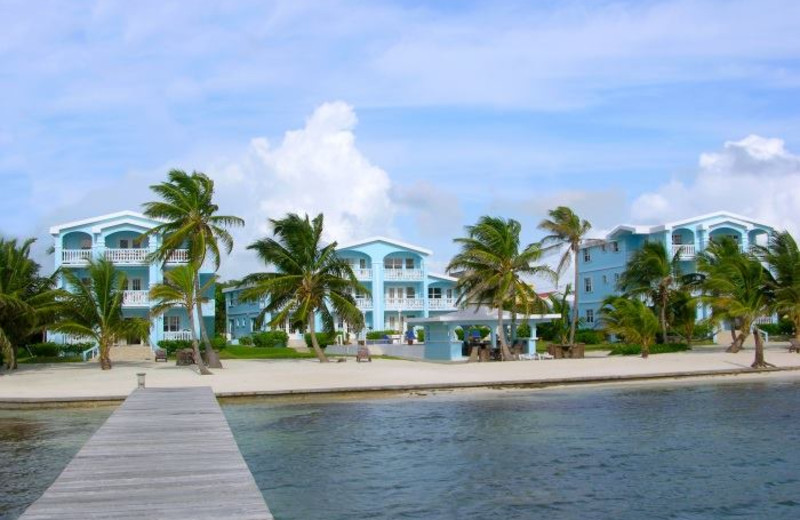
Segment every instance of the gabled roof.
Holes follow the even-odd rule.
[[[728,219],[745,223],[750,227],[755,226],[772,228],[772,226],[764,223],[755,221],[754,219],[727,211],[719,211],[711,213],[705,214],[675,221],[650,226],[646,225],[619,225],[613,228],[607,235],[608,240],[622,232],[629,232],[635,234],[650,234],[672,229],[696,222],[718,218],[721,219]]]
[[[449,281],[457,282],[458,278],[451,276],[443,274],[431,273],[429,271],[428,275],[429,277]]]
[[[432,251],[424,248],[393,239],[381,236],[375,236],[364,239],[343,244],[338,245],[337,250],[348,249],[376,242],[383,242],[426,255],[432,255]]]
[[[127,221],[129,222],[133,219],[138,219],[148,221],[155,225],[162,221],[148,217],[142,213],[128,210],[112,213],[52,226],[50,229],[50,235],[57,235],[66,229],[100,223],[107,223],[112,225]]]

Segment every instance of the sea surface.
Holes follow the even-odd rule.
[[[268,403],[227,404],[223,407],[242,451],[277,520],[430,519],[772,519],[800,519],[800,384],[784,382],[664,386],[597,387],[508,394],[477,394],[282,406]]]
[[[440,394],[389,399],[282,405],[267,401],[225,402],[223,408],[242,452],[277,520],[430,519],[793,519],[800,519],[800,383],[772,381],[761,383],[713,383],[661,386],[591,387],[542,391]],[[91,409],[0,411],[0,518],[15,518],[51,484],[73,455],[110,414],[111,408]]]
[[[80,448],[103,423],[113,411],[113,407],[94,408],[69,408],[26,410],[0,410],[0,520],[16,518],[49,487]]]

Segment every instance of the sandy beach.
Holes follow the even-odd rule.
[[[142,362],[116,363],[111,371],[101,371],[96,364],[71,363],[46,365],[23,365],[16,373],[0,375],[0,402],[31,401],[64,401],[90,399],[124,399],[137,385],[137,373],[145,373],[147,387],[211,386],[218,396],[258,394],[273,395],[356,391],[354,392],[450,388],[531,386],[565,384],[626,383],[654,379],[660,381],[688,377],[764,378],[775,377],[800,379],[800,355],[787,352],[784,346],[776,345],[767,350],[766,359],[782,371],[756,372],[749,369],[754,354],[749,349],[733,355],[717,348],[700,348],[692,352],[656,355],[646,359],[635,357],[606,357],[597,353],[584,359],[446,364],[411,361],[376,359],[369,363],[356,363],[352,357],[344,363],[321,364],[315,360],[226,360],[224,369],[215,370],[212,376],[199,376],[192,368],[175,366],[174,362],[164,363]]]

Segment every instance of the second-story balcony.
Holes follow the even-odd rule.
[[[373,302],[371,298],[355,298],[356,304],[359,310],[364,311],[369,311],[373,310]]]
[[[672,256],[678,255],[680,260],[687,260],[692,259],[696,256],[695,244],[672,244]]]
[[[72,266],[77,265],[86,265],[92,256],[92,249],[63,249],[61,261],[62,265]]]
[[[386,311],[409,310],[424,310],[424,298],[386,298],[384,303]]]
[[[384,269],[384,280],[389,281],[422,281],[424,276],[423,269]]]
[[[125,290],[123,293],[123,301],[122,303],[124,307],[145,307],[149,306],[149,292],[145,290]]]
[[[353,268],[353,272],[357,280],[364,281],[368,281],[372,280],[372,269]]]
[[[139,265],[147,263],[147,256],[149,252],[147,249],[135,248],[130,248],[126,249],[106,249],[103,256],[108,260],[116,264],[125,265]]]
[[[456,306],[456,300],[453,298],[428,298],[428,306],[429,310],[455,310]]]

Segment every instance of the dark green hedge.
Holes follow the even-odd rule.
[[[649,354],[658,354],[680,352],[691,350],[687,344],[679,343],[670,343],[666,344],[655,344],[650,347]],[[615,356],[613,355],[628,356],[641,355],[642,350],[640,345],[632,344],[615,344],[608,355]]]
[[[375,340],[382,339],[386,336],[397,335],[401,332],[394,330],[375,330],[367,332],[366,337],[367,340]]]
[[[319,345],[323,349],[330,345],[335,343],[335,333],[318,332],[316,333],[317,341]],[[311,334],[305,332],[304,339],[306,344],[308,348],[312,348]]]
[[[252,334],[252,342],[255,347],[286,347],[288,343],[288,334],[284,331],[264,331]]]

